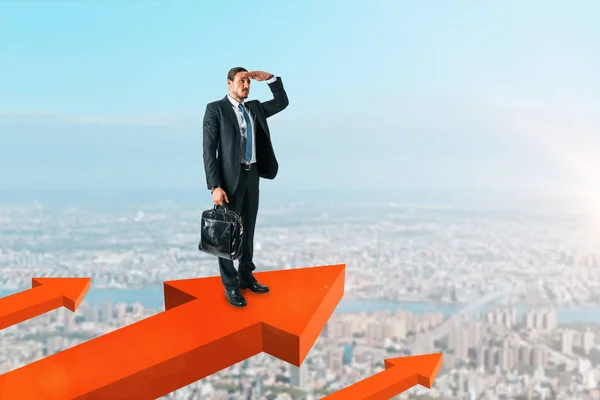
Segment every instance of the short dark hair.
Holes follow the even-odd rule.
[[[245,68],[241,67],[235,67],[231,69],[230,69],[227,75],[227,79],[232,81],[234,80],[236,75],[241,72],[247,72],[247,70]]]

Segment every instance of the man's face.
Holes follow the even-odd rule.
[[[228,80],[229,92],[231,96],[241,99],[245,99],[248,97],[250,88],[250,80],[247,76],[247,72],[240,72],[235,75],[234,81]]]

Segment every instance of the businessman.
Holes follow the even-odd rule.
[[[228,301],[234,306],[245,307],[247,302],[239,289],[248,289],[256,293],[267,293],[270,289],[256,280],[252,273],[256,267],[253,262],[253,240],[259,204],[259,178],[274,179],[278,171],[278,164],[271,141],[267,119],[286,108],[288,104],[288,98],[280,78],[264,71],[248,71],[241,67],[231,68],[227,76],[228,95],[207,105],[203,122],[203,156],[207,185],[212,194],[213,201],[217,206],[227,202],[228,208],[240,215],[244,227],[242,251],[237,272],[231,260],[220,258],[218,260],[222,281]],[[256,100],[246,101],[249,95],[251,80],[267,82],[274,98],[264,103]]]

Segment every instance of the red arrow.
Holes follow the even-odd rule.
[[[345,265],[330,266],[257,273],[257,279],[271,287],[271,291],[266,294],[245,293],[249,305],[243,308],[232,307],[226,300],[220,277],[164,282],[166,311],[0,376],[0,399],[38,400],[91,399],[98,400],[155,399],[262,352],[299,366],[321,332],[343,295]]]
[[[430,389],[442,365],[442,353],[431,354],[397,358],[385,360],[385,370],[375,375],[365,379],[342,390],[325,397],[323,400],[387,400],[419,384]]]
[[[91,280],[90,278],[32,278],[32,288],[15,294],[0,298],[0,329],[4,329],[11,326],[48,312],[63,306],[72,311],[76,310],[89,289]]]

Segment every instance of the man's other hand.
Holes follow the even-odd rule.
[[[257,81],[264,81],[269,79],[274,76],[271,73],[262,71],[250,71],[245,75],[248,76],[248,77]]]
[[[215,205],[222,206],[224,201],[229,204],[228,198],[225,192],[222,188],[218,187],[213,191],[212,195],[213,201]]]

